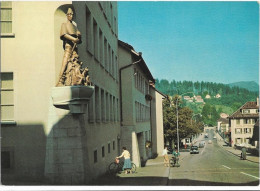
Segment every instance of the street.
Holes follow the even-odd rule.
[[[214,133],[213,129],[208,131],[209,137],[204,139],[206,143],[205,147],[199,149],[200,154],[190,154],[185,157],[181,162],[181,166],[178,168],[174,167],[170,168],[169,178],[168,185],[199,186],[208,185],[206,186],[217,185],[224,185],[228,186],[241,185],[250,185],[250,186],[259,184],[259,164],[241,160],[237,157],[227,152],[221,147],[217,143],[217,139],[213,139]],[[209,140],[213,140],[211,144],[208,143]]]

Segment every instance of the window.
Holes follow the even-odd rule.
[[[14,97],[13,80],[13,73],[9,72],[7,73],[1,73],[1,121],[14,121]]]
[[[105,122],[106,120],[106,106],[105,102],[106,104],[105,99],[105,94],[104,90],[101,89],[101,117],[102,115],[101,119],[102,117],[102,122]]]
[[[250,120],[249,119],[245,119],[243,120],[244,124],[249,124],[250,122]]]
[[[101,30],[99,32],[99,46],[100,60],[101,65],[104,66],[104,48],[103,44],[104,46],[103,34]]]
[[[97,60],[99,60],[99,55],[98,50],[99,52],[98,45],[99,45],[98,40],[99,35],[98,32],[98,28],[97,23],[94,19],[93,24],[93,30],[94,36],[93,34],[94,42],[94,55]]]
[[[108,43],[105,37],[104,40],[104,62],[105,68],[108,72]]]
[[[94,153],[94,163],[98,162],[97,161],[97,150],[95,150]]]
[[[240,123],[240,119],[236,119],[236,124],[239,125]]]
[[[110,153],[110,143],[108,143],[108,153]]]
[[[242,133],[242,129],[240,128],[236,128],[235,131],[236,134],[241,134]]]
[[[105,147],[103,145],[102,150],[102,157],[105,157]]]
[[[93,29],[92,24],[91,13],[87,7],[86,8],[86,43],[87,49],[92,55],[93,53],[93,47],[92,43],[93,41],[92,32],[93,34],[92,29]]]
[[[1,15],[0,19],[1,23],[1,34],[8,33],[12,33],[12,2],[10,1],[1,1]]]
[[[244,131],[245,134],[250,134],[251,132],[251,128],[245,128]]]
[[[249,109],[245,109],[244,111],[243,109],[243,113],[248,114],[246,113],[250,113],[250,110]]]
[[[113,150],[115,150],[115,141],[113,141]]]
[[[95,86],[95,108],[96,114],[95,112],[96,116],[95,115],[96,119],[96,122],[100,122],[100,92],[99,94],[100,90],[99,92],[99,87]]]

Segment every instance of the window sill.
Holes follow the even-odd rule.
[[[3,38],[3,37],[6,38],[14,38],[15,37],[15,33],[1,33],[1,36],[0,37]]]
[[[1,121],[1,125],[16,125],[17,124],[16,121]]]

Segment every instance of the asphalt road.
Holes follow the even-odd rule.
[[[213,129],[208,131],[209,137],[203,139],[206,143],[205,147],[199,149],[200,154],[188,154],[180,163],[180,167],[170,167],[168,185],[185,186],[254,186],[259,185],[259,163],[253,163],[249,161],[241,160],[236,156],[226,151],[221,147],[217,144],[217,140],[213,139],[214,133]],[[208,144],[208,140],[212,140],[212,144]]]

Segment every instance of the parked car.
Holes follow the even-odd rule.
[[[210,140],[209,139],[208,144],[212,144],[212,140]]]
[[[214,136],[213,139],[216,139],[216,136]]]
[[[205,141],[201,141],[199,144],[199,148],[203,148],[205,145]]]
[[[207,133],[203,136],[206,138],[208,138],[208,133]]]
[[[198,146],[191,146],[190,153],[191,154],[199,154]]]

